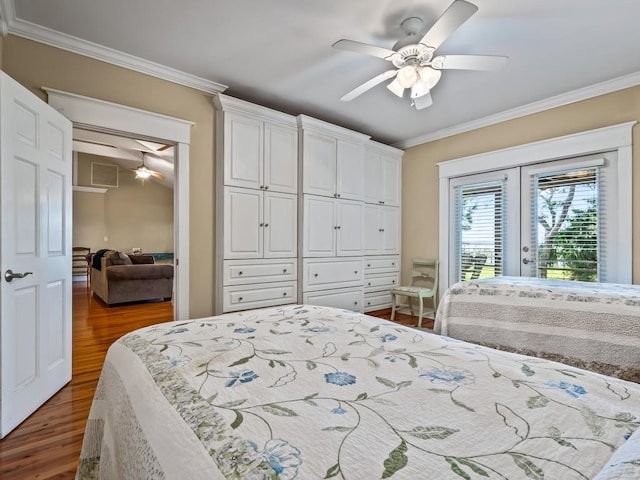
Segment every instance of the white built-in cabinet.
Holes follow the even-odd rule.
[[[214,102],[217,108],[216,125],[216,258],[215,309],[217,313],[298,302],[297,278],[298,216],[298,137],[296,118],[223,95],[217,95]]]
[[[214,101],[216,108],[216,251],[215,312],[219,313],[298,302],[362,311],[370,311],[390,306],[390,288],[399,282],[401,175],[402,151],[370,140],[368,136],[302,115],[294,117],[218,93]]]
[[[366,149],[365,174],[364,239],[364,312],[387,308],[391,306],[390,289],[398,285],[400,280],[401,184],[402,151],[376,142],[369,142]]]

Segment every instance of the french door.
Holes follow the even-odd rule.
[[[449,282],[504,275],[601,282],[618,280],[609,265],[617,265],[619,252],[607,247],[615,244],[617,196],[610,194],[616,183],[615,172],[616,152],[606,153],[540,163],[450,179],[450,192],[451,211],[449,239]]]

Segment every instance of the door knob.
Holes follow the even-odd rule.
[[[10,269],[9,269],[5,272],[4,276],[5,280],[9,283],[15,278],[19,278],[17,279],[23,278],[29,275],[33,274],[33,272],[15,273]]]
[[[530,260],[526,258],[523,258],[522,261],[522,263],[526,265],[530,263]]]

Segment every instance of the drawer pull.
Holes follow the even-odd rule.
[[[367,267],[371,267],[371,264],[367,264]]]
[[[371,282],[368,282],[368,286],[371,286]]]
[[[357,269],[356,271],[354,271],[355,274],[359,274],[358,273]]]
[[[283,269],[283,273],[287,273],[287,269],[285,269],[287,268]]]
[[[243,274],[242,270],[241,272],[240,270],[238,273],[239,276],[242,276]]]
[[[354,305],[358,305],[358,302],[356,301],[355,300]]]
[[[394,280],[391,282],[394,284],[397,282]]]
[[[283,296],[285,296],[286,298],[287,294],[286,291],[285,293],[284,291]]]
[[[395,266],[395,262],[392,262],[392,266]]]
[[[243,300],[243,297],[239,297],[238,300],[241,301]]]
[[[367,305],[370,306],[371,304],[370,300],[369,302],[368,300]]]
[[[318,276],[317,272],[315,275],[314,273],[314,277],[318,277]]]

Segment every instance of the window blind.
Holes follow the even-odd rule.
[[[567,280],[600,281],[604,267],[602,252],[603,248],[601,230],[604,220],[604,209],[600,192],[604,185],[601,167],[587,167],[549,173],[542,173],[531,176],[532,228],[532,245],[536,246],[533,259],[537,277]]]
[[[456,186],[456,269],[458,281],[480,278],[502,276],[504,268],[506,209],[506,184],[504,180],[490,182]]]

